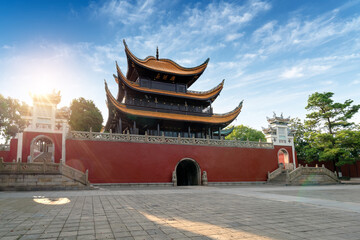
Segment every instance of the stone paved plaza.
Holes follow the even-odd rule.
[[[260,185],[233,187],[197,187],[145,188],[112,188],[87,191],[21,192],[0,192],[0,239],[178,239],[328,239],[360,239],[360,185],[347,185],[292,187]]]

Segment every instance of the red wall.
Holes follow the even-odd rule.
[[[352,177],[355,178],[360,177],[360,164],[359,162],[355,162],[357,163],[351,165],[347,165],[341,166],[341,170],[342,176]],[[320,162],[316,161],[309,163],[304,162],[306,161],[301,161],[298,163],[303,165],[308,164],[309,167],[314,167],[317,163],[319,167],[323,165],[323,163],[325,167],[332,171],[335,171],[334,167],[333,162]]]
[[[171,177],[177,163],[184,158],[190,158],[195,160],[200,165],[201,171],[207,171],[208,182],[253,181],[265,181],[267,178],[267,172],[275,170],[278,166],[277,152],[281,148],[285,148],[289,153],[289,158],[292,163],[292,158],[291,147],[276,147],[274,149],[238,148],[183,145],[157,144],[118,142],[92,141],[79,140],[66,140],[66,164],[76,168],[82,171],[89,170],[89,181],[93,183],[131,183],[154,182],[171,182]]]
[[[22,158],[22,162],[27,162],[27,158],[30,154],[31,143],[34,138],[41,135],[44,135],[52,139],[54,143],[55,147],[55,152],[54,156],[56,164],[57,162],[58,164],[61,158],[62,146],[62,134],[50,133],[30,132],[24,132],[23,135],[23,143]]]
[[[0,157],[3,157],[4,162],[13,162],[11,161],[16,160],[17,154],[17,144],[18,140],[16,139],[11,139],[10,142],[10,151],[0,151]]]
[[[3,161],[7,161],[8,157],[9,151],[0,151],[0,158],[3,158]]]
[[[359,176],[360,178],[360,162],[356,162],[355,164],[349,165],[345,165],[341,167],[341,171],[343,176],[354,177],[358,178]]]

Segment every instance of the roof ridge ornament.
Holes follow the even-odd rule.
[[[158,47],[157,45],[156,52],[156,60],[159,60],[159,52]]]

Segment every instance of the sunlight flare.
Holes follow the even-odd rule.
[[[39,196],[34,196],[34,197],[33,201],[40,204],[49,205],[63,205],[71,202],[70,199],[66,198],[47,198]]]
[[[261,236],[244,231],[242,231],[227,227],[223,227],[216,225],[204,222],[199,222],[187,220],[182,218],[176,217],[169,219],[155,216],[144,212],[139,212],[146,218],[151,221],[161,225],[168,226],[181,230],[208,237],[216,239],[239,239],[248,238],[260,240],[268,240],[273,239],[267,237]]]

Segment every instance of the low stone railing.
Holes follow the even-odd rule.
[[[339,182],[337,175],[333,172],[328,169],[323,165],[320,167],[319,168],[317,164],[316,167],[308,167],[306,164],[305,166],[299,165],[299,167],[289,173],[287,178],[287,182],[290,183],[291,183],[301,176],[304,175],[326,175],[332,179],[337,182]]]
[[[84,171],[86,172],[84,173],[78,170],[64,164],[60,164],[60,170],[61,174],[65,176],[78,181],[85,185],[89,185],[88,176],[88,170]]]
[[[272,172],[268,172],[268,178],[267,180],[268,182],[280,175],[284,169],[282,166],[278,166],[280,167],[276,169]]]
[[[35,163],[13,162],[3,162],[3,158],[0,158],[0,174],[6,173],[7,174],[60,174],[70,178],[85,185],[89,185],[88,178],[88,170],[84,173],[78,170],[66,165],[59,163],[51,163],[47,162],[39,163]]]
[[[148,143],[169,144],[192,145],[216,146],[223,147],[228,147],[251,148],[261,148],[272,149],[274,148],[272,143],[264,142],[242,141],[218,139],[200,138],[167,137],[163,135],[161,136],[139,135],[130,134],[106,133],[92,132],[72,131],[67,134],[67,139],[82,140],[105,141],[133,142],[140,143]]]
[[[2,144],[0,144],[0,151],[10,151],[10,145]]]
[[[294,170],[294,164],[292,163],[285,163],[284,166],[285,169],[288,170]]]

